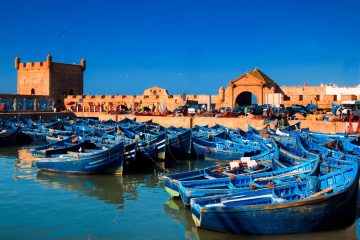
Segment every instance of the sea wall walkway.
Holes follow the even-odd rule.
[[[261,128],[266,124],[265,120],[261,119],[237,118],[225,118],[207,117],[191,116],[187,117],[179,116],[137,116],[129,114],[125,114],[113,115],[105,113],[93,112],[9,112],[7,113],[0,113],[0,119],[10,119],[17,115],[35,120],[42,118],[47,118],[47,119],[59,117],[60,118],[64,118],[70,116],[95,118],[101,120],[120,120],[126,118],[135,119],[140,122],[144,122],[151,119],[154,122],[166,127],[170,126],[179,127],[191,128],[197,125],[203,126],[204,125],[211,127],[217,124],[232,128],[239,128],[243,130],[247,130],[249,124],[257,129]],[[348,129],[349,124],[346,122],[331,122],[325,121],[301,120],[301,128],[308,128],[312,131],[331,133],[344,132]],[[293,120],[288,123],[293,124],[299,121],[298,120]],[[357,123],[353,123],[353,129],[357,129]],[[269,127],[273,127],[271,123]]]
[[[247,130],[249,124],[255,128],[262,128],[265,124],[265,120],[244,118],[225,118],[190,116],[188,117],[172,116],[149,116],[121,115],[114,115],[103,113],[86,113],[78,112],[74,114],[79,117],[97,117],[101,120],[120,120],[126,117],[132,119],[136,118],[136,120],[140,122],[144,122],[152,119],[152,121],[166,127],[170,126],[190,128],[196,125],[201,125],[199,126],[207,125],[210,127],[216,124],[224,125],[224,126],[232,128],[239,128],[243,130]],[[309,130],[313,131],[330,133],[345,132],[347,129],[349,124],[346,122],[333,122],[323,121],[305,120],[301,120],[301,128],[309,128]],[[300,120],[293,120],[288,123],[293,124]],[[357,123],[352,127],[356,129]]]

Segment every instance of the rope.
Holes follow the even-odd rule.
[[[150,159],[153,163],[155,163],[156,166],[161,170],[168,173],[172,173],[170,171],[164,168],[159,164],[147,153],[145,153]]]
[[[179,161],[179,159],[178,159],[174,156],[170,150],[170,144],[166,144],[167,149],[172,158],[176,161]]]

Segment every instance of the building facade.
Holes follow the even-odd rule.
[[[63,104],[63,99],[68,95],[83,95],[83,74],[86,68],[86,64],[85,59],[82,59],[80,64],[69,64],[53,62],[51,55],[48,55],[45,62],[21,62],[19,57],[15,57],[15,68],[17,71],[17,94],[22,95],[35,95],[48,96],[53,99],[59,104]]]
[[[142,106],[150,107],[154,104],[158,110],[165,107],[171,110],[188,103],[209,104],[213,104],[216,108],[225,107],[229,107],[233,108],[240,105],[248,105],[253,104],[255,98],[257,104],[269,104],[289,106],[296,104],[306,105],[312,103],[317,105],[322,108],[330,108],[332,103],[338,104],[345,100],[355,100],[360,99],[360,87],[343,87],[326,85],[316,86],[284,86],[280,87],[277,83],[260,70],[256,68],[229,82],[226,88],[220,86],[218,94],[210,95],[183,94],[175,95],[170,94],[166,89],[155,87],[145,89],[143,95],[68,95],[65,100],[65,104],[70,105],[80,106],[81,111],[92,111],[101,109],[104,111],[112,110],[121,105],[124,105],[134,110],[139,110]]]
[[[273,80],[259,69],[256,68],[229,82],[225,89],[221,86],[217,94],[210,95],[182,94],[175,95],[171,94],[165,89],[156,86],[144,90],[143,94],[139,95],[83,95],[84,72],[86,68],[85,58],[81,60],[80,64],[70,64],[53,62],[52,57],[48,55],[45,62],[21,62],[19,57],[15,57],[15,67],[17,71],[17,94],[22,95],[47,96],[56,101],[58,105],[67,106],[75,105],[84,111],[93,111],[94,109],[111,110],[121,105],[124,105],[134,110],[155,105],[157,109],[162,109],[165,107],[172,110],[189,102],[208,105],[213,104],[216,108],[225,107],[229,107],[233,108],[240,105],[249,105],[254,103],[261,104],[271,104],[289,106],[296,104],[306,105],[312,103],[317,105],[322,108],[330,108],[332,103],[340,103],[345,100],[360,100],[360,87],[341,87],[332,85],[310,86],[280,86]]]

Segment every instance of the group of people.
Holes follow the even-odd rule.
[[[343,110],[342,106],[340,106],[337,111],[337,113],[339,121],[344,121],[346,122],[352,120],[353,116],[353,115],[350,109],[347,109],[346,112],[345,116],[343,113],[344,108]]]

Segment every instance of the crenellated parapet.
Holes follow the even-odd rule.
[[[18,57],[19,56],[15,57],[15,68],[16,70],[37,69],[42,68],[47,69],[45,68],[50,68],[53,64],[58,65],[58,64],[71,66],[81,66],[79,67],[83,70],[81,71],[85,71],[86,67],[86,60],[82,58],[80,64],[73,64],[57,63],[53,62],[52,57],[49,53],[46,58],[46,61],[42,62],[21,62],[20,58]]]

